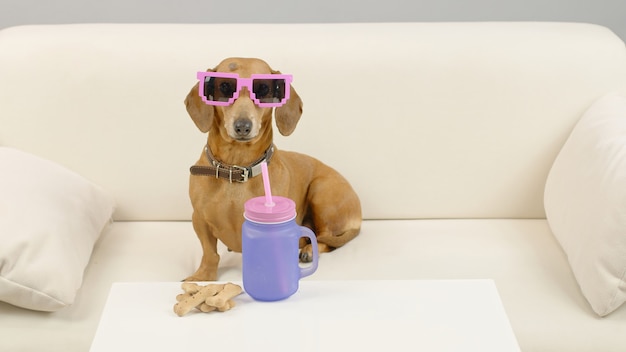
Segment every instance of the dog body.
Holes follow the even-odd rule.
[[[208,172],[190,175],[189,193],[194,211],[192,219],[194,229],[202,245],[203,255],[199,268],[186,281],[216,281],[219,258],[217,251],[217,240],[222,241],[230,250],[241,252],[242,241],[243,205],[250,198],[264,196],[262,177],[250,177],[244,182],[232,182],[232,166],[252,166],[266,156],[273,194],[293,199],[296,204],[296,222],[313,230],[317,237],[319,252],[326,252],[343,245],[358,235],[362,221],[360,201],[348,181],[332,168],[311,157],[299,153],[277,150],[273,143],[272,119],[275,111],[276,124],[281,134],[288,135],[293,132],[302,113],[302,101],[294,89],[290,86],[290,97],[284,105],[275,108],[259,107],[253,100],[247,87],[243,87],[235,101],[229,106],[208,106],[200,97],[197,83],[191,90],[185,101],[188,113],[202,132],[208,132],[208,143],[194,167],[206,171],[213,165],[213,170],[230,172],[230,179],[217,178]],[[229,58],[220,63],[212,72],[235,73],[245,79],[253,74],[277,74],[264,61],[257,59]],[[311,259],[311,246],[301,241],[301,260],[305,262]]]

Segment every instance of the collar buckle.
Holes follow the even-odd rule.
[[[250,171],[248,168],[236,165],[232,165],[232,167],[228,170],[230,170],[229,177],[229,182],[231,183],[234,181],[242,183],[247,182],[250,175]],[[233,170],[241,171],[241,177],[233,180]]]
[[[190,168],[191,175],[205,176],[209,176],[217,178],[227,180],[231,183],[233,182],[244,183],[248,181],[248,179],[262,174],[262,170],[261,163],[265,161],[269,164],[274,152],[274,146],[272,143],[265,152],[262,157],[247,167],[235,165],[229,165],[221,163],[213,156],[208,146],[205,147],[205,154],[211,166],[205,166],[195,165]]]

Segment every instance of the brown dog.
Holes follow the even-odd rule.
[[[349,183],[336,171],[312,157],[297,153],[277,150],[273,145],[272,114],[275,109],[276,124],[281,134],[287,136],[293,132],[302,114],[302,101],[292,86],[289,91],[290,97],[281,107],[259,107],[252,98],[248,87],[243,87],[232,104],[227,106],[207,105],[199,95],[199,85],[195,84],[185,100],[187,111],[198,128],[203,132],[208,132],[208,142],[199,159],[192,169],[189,192],[194,211],[192,219],[194,229],[202,245],[203,255],[199,268],[186,281],[216,281],[219,258],[217,251],[217,239],[221,241],[231,250],[241,253],[242,243],[241,231],[243,220],[243,204],[247,199],[264,195],[262,177],[258,176],[259,162],[267,159],[273,194],[290,198],[295,201],[297,214],[296,222],[312,229],[317,236],[319,252],[326,252],[343,245],[358,235],[362,221],[360,201]],[[280,74],[271,69],[267,63],[258,59],[230,58],[221,62],[212,72],[236,73],[244,79],[254,74]],[[312,255],[310,244],[301,243],[300,259],[304,262],[311,261]],[[208,87],[203,81],[204,89],[218,92],[227,88],[232,91],[235,87]]]

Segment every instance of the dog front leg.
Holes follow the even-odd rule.
[[[192,217],[194,229],[201,243],[203,253],[200,265],[194,274],[186,278],[184,281],[213,281],[217,280],[217,274],[220,257],[217,251],[217,238],[213,235],[210,227],[202,217],[195,214]]]

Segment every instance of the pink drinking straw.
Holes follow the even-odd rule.
[[[265,201],[265,206],[270,207],[272,207],[276,205],[273,201],[271,191],[269,176],[267,162],[263,161],[261,164],[263,183],[264,183]]]

